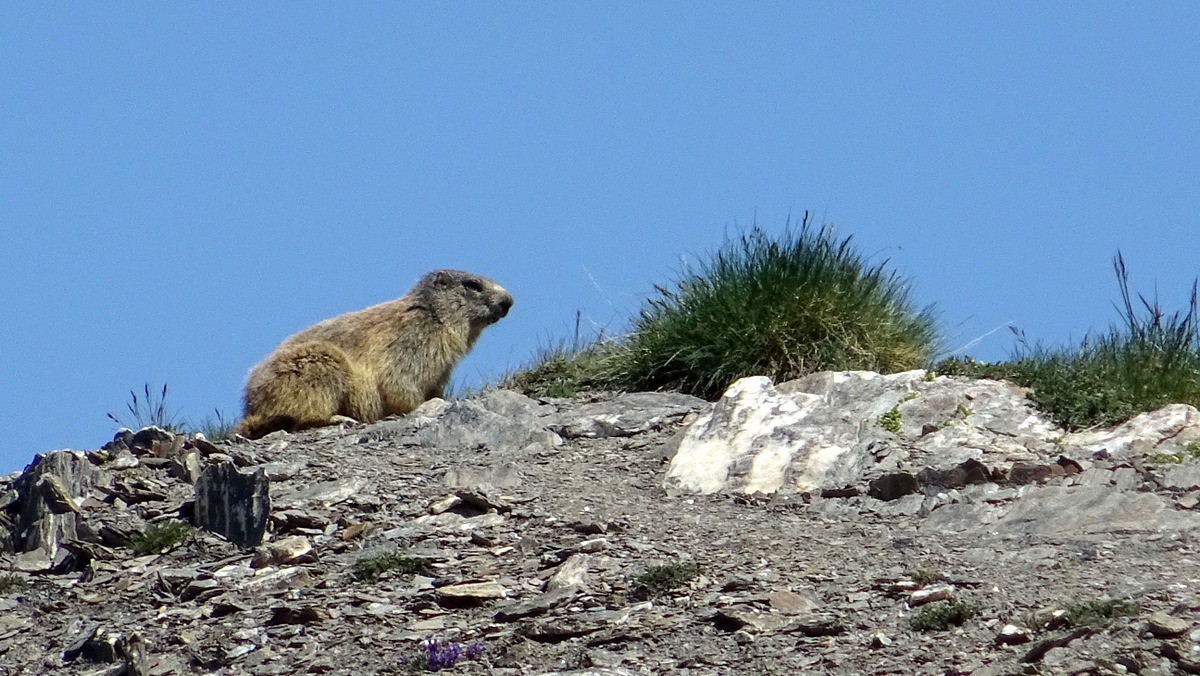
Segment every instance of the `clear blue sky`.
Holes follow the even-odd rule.
[[[398,296],[430,268],[456,267],[491,276],[512,291],[518,303],[509,317],[486,333],[455,379],[469,385],[523,364],[545,342],[570,334],[576,310],[589,325],[619,332],[655,285],[753,220],[774,231],[809,209],[913,281],[916,299],[938,304],[951,348],[1012,321],[1034,339],[1063,343],[1116,320],[1111,255],[1124,251],[1137,289],[1158,291],[1167,307],[1181,308],[1200,261],[1200,6],[1195,2],[688,3],[7,3],[0,18],[0,471],[19,469],[41,450],[99,447],[116,429],[104,413],[123,413],[129,389],[168,382],[170,404],[192,419],[220,410],[236,418],[245,372],[288,334],[323,318]],[[978,358],[1003,359],[1013,346],[1003,329],[969,350]]]

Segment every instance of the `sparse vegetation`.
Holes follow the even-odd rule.
[[[942,423],[942,427],[952,427],[967,419],[973,413],[973,409],[969,406],[961,403],[956,406],[954,413]]]
[[[18,575],[11,573],[6,574],[0,574],[0,595],[7,594],[23,590],[28,586],[23,578]]]
[[[149,525],[140,536],[135,537],[131,545],[136,554],[143,555],[162,552],[177,546],[185,540],[192,531],[191,525],[177,520],[168,520]]]
[[[1003,379],[1031,388],[1031,399],[1063,426],[1072,430],[1119,423],[1139,413],[1174,403],[1200,404],[1200,316],[1197,312],[1197,285],[1194,281],[1187,312],[1166,313],[1156,298],[1151,301],[1138,293],[1135,301],[1129,289],[1128,270],[1119,252],[1113,262],[1120,290],[1122,323],[1099,335],[1087,337],[1077,347],[1058,349],[1030,345],[1021,332],[1015,330],[1019,348],[1011,361],[990,365],[964,358],[945,360],[935,367],[942,374]]]
[[[896,406],[879,417],[878,422],[881,427],[893,434],[898,434],[902,426],[902,415]]]
[[[1136,614],[1139,610],[1139,606],[1133,602],[1117,599],[1095,599],[1065,605],[1063,618],[1070,627],[1097,626],[1103,626],[1117,618]]]
[[[699,575],[699,566],[693,562],[681,562],[651,567],[634,581],[633,587],[634,595],[639,598],[652,598],[661,596],[671,591],[685,586]]]
[[[129,424],[113,413],[109,412],[106,416],[119,426],[136,430],[144,427],[155,426],[171,432],[182,432],[184,424],[176,412],[166,405],[168,386],[164,383],[159,393],[155,396],[147,382],[143,387],[144,397],[140,399],[135,391],[130,390],[131,401],[126,403],[126,407],[132,417]]]
[[[601,386],[599,375],[603,359],[611,347],[611,343],[605,340],[602,330],[592,342],[581,337],[582,313],[576,312],[573,338],[568,341],[555,342],[539,350],[530,366],[507,375],[502,380],[499,386],[521,392],[532,397],[571,397],[581,390]]]
[[[1173,453],[1157,452],[1146,457],[1146,462],[1153,465],[1160,465],[1181,464],[1186,456],[1183,452]]]
[[[210,441],[222,441],[230,437],[237,421],[228,419],[219,409],[213,409],[213,415],[206,417],[197,423],[189,422],[167,404],[168,386],[165,382],[160,390],[153,390],[145,383],[141,398],[135,391],[130,390],[130,401],[125,404],[131,418],[125,420],[111,412],[106,414],[108,418],[119,426],[135,430],[152,426],[158,427],[166,431],[181,434],[201,433]]]
[[[421,573],[427,570],[429,561],[423,558],[410,555],[397,550],[362,556],[353,564],[351,573],[356,579],[369,581],[377,579],[385,573],[392,572],[403,575],[412,575]]]
[[[208,441],[223,441],[229,439],[232,435],[232,431],[237,421],[225,418],[220,410],[214,409],[213,415],[205,418],[197,424],[188,424],[189,431],[202,433]]]
[[[954,599],[946,601],[939,601],[923,606],[915,611],[910,619],[910,626],[917,631],[941,631],[953,626],[958,626],[975,616],[976,610],[973,605],[961,600]]]
[[[919,568],[911,573],[912,580],[923,587],[941,581],[944,577],[940,571],[930,568]]]

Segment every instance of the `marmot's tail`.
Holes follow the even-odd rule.
[[[270,433],[281,430],[292,432],[297,431],[299,426],[297,421],[294,417],[286,415],[263,415],[253,414],[246,417],[237,424],[234,429],[235,433],[250,439],[257,439]]]

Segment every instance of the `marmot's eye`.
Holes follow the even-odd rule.
[[[479,280],[473,279],[466,279],[463,283],[466,288],[473,291],[478,292],[483,292],[484,290],[483,284]]]

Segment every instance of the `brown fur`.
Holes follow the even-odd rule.
[[[483,329],[506,315],[514,300],[507,291],[488,278],[455,270],[437,270],[426,275],[402,298],[325,320],[286,339],[274,352],[251,370],[244,390],[244,417],[234,431],[252,439],[277,430],[296,430],[332,424],[346,417],[362,422],[373,422],[391,414],[404,415],[431,398],[441,397],[454,366],[471,349]]]

